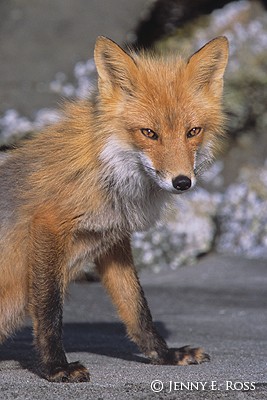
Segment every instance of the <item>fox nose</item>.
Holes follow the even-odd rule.
[[[182,191],[188,190],[191,186],[191,179],[186,176],[180,175],[179,175],[172,180],[172,184],[175,189]]]

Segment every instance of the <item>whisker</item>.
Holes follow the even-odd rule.
[[[206,171],[211,164],[212,166],[212,162],[213,162],[211,158],[207,158],[203,160],[194,170],[195,174],[198,175]]]

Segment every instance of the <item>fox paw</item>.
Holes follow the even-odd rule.
[[[74,362],[63,366],[56,367],[50,370],[49,373],[45,375],[45,377],[48,381],[53,382],[60,382],[71,383],[86,382],[90,381],[90,376],[88,371],[83,365],[78,362]]]
[[[173,363],[173,364],[178,365],[184,365],[199,364],[210,361],[210,357],[207,353],[206,354],[202,348],[192,348],[189,346],[185,346],[177,349],[169,349],[169,353],[168,355]]]
[[[186,365],[199,364],[210,361],[210,356],[204,352],[203,348],[192,348],[189,346],[185,346],[180,348],[170,348],[166,356],[163,358],[152,360],[152,363],[156,364],[169,365]]]

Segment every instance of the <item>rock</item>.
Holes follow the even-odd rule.
[[[223,195],[221,203],[217,210],[217,221],[219,229],[219,234],[216,241],[216,248],[219,252],[228,253],[233,253],[253,258],[267,258],[267,161],[264,167],[260,168],[251,167],[245,167],[241,169],[238,180],[229,186]]]
[[[203,189],[199,188],[197,190],[182,196],[176,196],[172,207],[163,223],[147,232],[138,233],[134,234],[132,243],[137,266],[141,268],[144,267],[150,267],[153,271],[157,272],[167,268],[175,269],[182,264],[194,262],[199,255],[209,252],[213,246],[216,229],[216,225],[214,219],[219,205],[221,201],[221,195],[217,193],[212,194]]]

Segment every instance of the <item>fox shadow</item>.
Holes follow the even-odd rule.
[[[144,356],[138,355],[139,351],[136,345],[127,338],[125,329],[123,324],[119,322],[105,322],[89,323],[66,323],[63,328],[64,336],[64,346],[66,353],[78,353],[83,352],[117,358],[124,360],[145,363],[149,362]],[[38,374],[38,359],[32,343],[33,339],[31,326],[26,326],[19,331],[11,338],[4,342],[0,347],[0,363],[6,361],[15,361],[19,363],[22,368]],[[155,322],[156,329],[166,340],[169,335],[168,331],[162,322]]]

